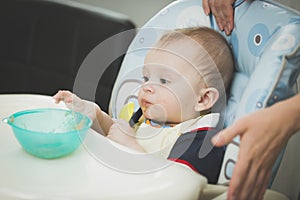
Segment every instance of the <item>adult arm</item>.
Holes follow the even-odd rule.
[[[228,144],[235,137],[239,135],[240,137],[240,149],[237,161],[234,169],[232,178],[230,182],[228,194],[228,199],[262,199],[266,189],[271,174],[271,170],[278,156],[282,149],[287,143],[290,137],[300,129],[300,93],[290,99],[280,102],[268,108],[256,112],[242,118],[231,126],[218,133],[211,141],[217,146],[222,146]]]

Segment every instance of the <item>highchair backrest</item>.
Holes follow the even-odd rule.
[[[300,17],[298,13],[287,8],[281,5],[272,3],[268,1],[252,1],[246,2],[237,0],[235,3],[235,27],[231,35],[227,37],[222,33],[232,47],[235,63],[235,73],[226,110],[225,127],[230,125],[237,119],[247,114],[271,105],[293,95],[293,86],[299,74],[300,68]],[[128,50],[118,75],[111,98],[111,112],[114,117],[118,117],[120,111],[123,106],[129,102],[133,102],[137,105],[137,93],[138,89],[141,84],[141,67],[148,49],[154,44],[165,30],[188,27],[201,26],[206,26],[218,30],[216,23],[213,16],[206,16],[203,11],[201,0],[180,0],[172,3],[164,8],[147,22],[139,31]],[[228,182],[231,176],[239,148],[238,146],[239,138],[227,147],[222,167],[219,178],[219,183],[224,183]],[[277,164],[274,168],[273,176],[276,172]],[[135,110],[139,107],[135,105]]]

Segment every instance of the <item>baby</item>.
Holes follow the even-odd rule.
[[[81,99],[68,91],[59,91],[54,97],[56,102],[64,101],[70,109],[81,112],[91,117],[94,121],[93,128],[114,141],[141,152],[154,153],[171,160],[185,164],[207,177],[209,183],[216,183],[223,158],[224,149],[212,147],[206,156],[200,156],[199,152],[206,136],[218,131],[214,129],[218,125],[219,113],[210,113],[212,111],[222,112],[221,101],[226,101],[225,94],[230,84],[234,66],[230,49],[225,39],[218,33],[210,28],[202,27],[175,30],[165,33],[155,45],[148,52],[145,59],[143,69],[143,76],[144,82],[139,90],[138,101],[141,108],[132,118],[141,119],[136,129],[131,128],[128,122],[120,121],[115,122],[95,104]]]

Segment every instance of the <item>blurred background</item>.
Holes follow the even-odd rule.
[[[161,9],[165,6],[175,0],[75,0],[73,1],[83,2],[92,5],[97,6],[115,11],[126,15],[135,23],[137,27],[141,27],[144,24],[155,14]],[[276,1],[292,8],[300,11],[300,0],[276,0]]]

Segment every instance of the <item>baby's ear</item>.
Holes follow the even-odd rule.
[[[199,95],[197,104],[195,106],[195,110],[200,112],[201,111],[207,110],[211,108],[215,104],[219,97],[219,93],[217,89],[213,88],[205,88],[207,89],[202,89],[204,90],[200,92],[200,95]]]

